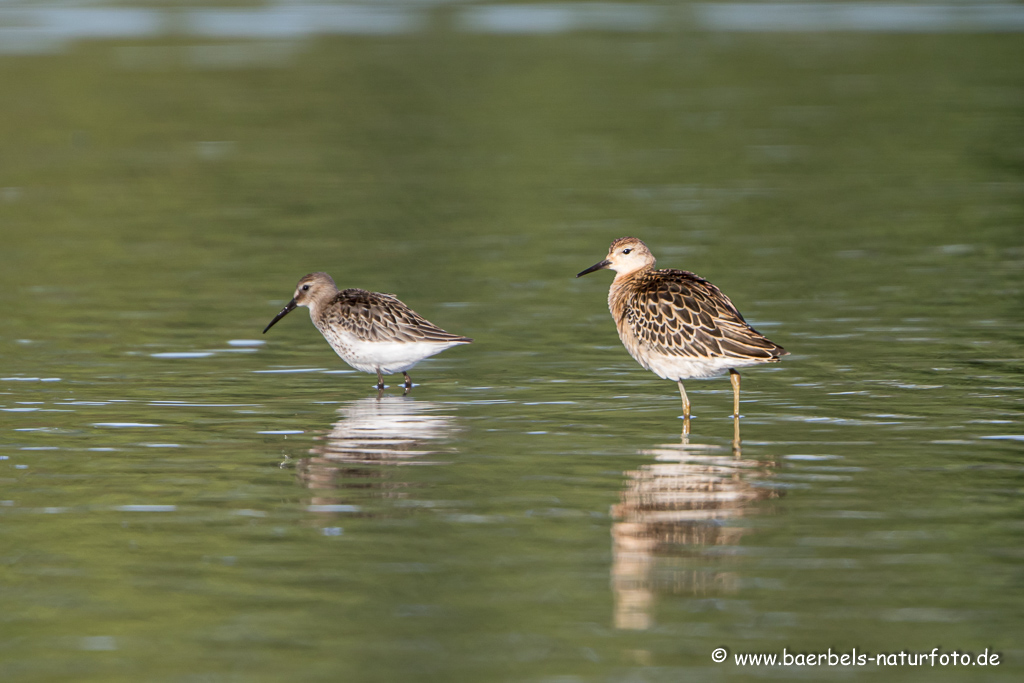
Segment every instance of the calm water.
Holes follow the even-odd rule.
[[[0,56],[0,286],[0,677],[5,681],[423,681],[1019,680],[1022,667],[1024,304],[1024,43],[1015,35],[640,31],[497,36],[428,28],[403,34],[251,43],[147,36],[69,45],[62,53]],[[793,353],[778,365],[744,372],[742,451],[732,453],[729,381],[689,382],[694,432],[683,442],[676,387],[641,369],[620,346],[604,302],[610,275],[572,276],[603,257],[610,239],[629,234],[645,238],[663,266],[689,268],[721,286],[755,326]],[[394,293],[437,324],[477,340],[418,365],[409,397],[393,386],[378,402],[371,376],[349,370],[298,311],[261,336],[303,273],[327,270],[340,284]],[[999,652],[998,667],[741,667],[734,653],[933,651]]]

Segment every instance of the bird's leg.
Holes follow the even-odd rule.
[[[739,409],[739,402],[741,378],[739,373],[735,369],[730,369],[730,379],[734,393],[734,417],[738,419],[740,414]]]
[[[684,417],[684,419],[689,419],[690,415],[690,402],[684,388],[683,384],[681,380],[677,380],[678,385],[682,401],[682,405]]]
[[[684,420],[682,431],[680,437],[681,441],[681,445],[685,446],[689,444],[690,428],[690,420]]]
[[[407,372],[403,372],[404,378],[405,380],[404,384],[405,390],[404,394],[408,394],[412,386],[412,381],[410,377]]]
[[[734,392],[734,411],[733,415],[734,421],[734,437],[732,447],[734,455],[740,456],[741,451],[740,428],[739,399],[740,385],[741,381],[739,373],[733,369],[730,369],[730,379]]]
[[[385,387],[382,374],[379,368],[376,372],[378,381],[377,386],[378,391],[382,391]]]
[[[684,433],[689,434],[690,418],[690,403],[681,380],[676,380],[680,391],[682,402],[684,425]]]

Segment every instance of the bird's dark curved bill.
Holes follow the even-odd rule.
[[[576,275],[577,278],[589,273],[605,268],[612,263],[608,260],[604,260],[592,266],[581,272]]]
[[[296,303],[295,299],[292,299],[282,310],[266,327],[263,331],[264,334],[272,327],[281,319],[295,308],[297,304]]]

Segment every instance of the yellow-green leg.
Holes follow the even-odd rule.
[[[683,427],[683,434],[686,435],[690,433],[690,402],[684,388],[683,384],[681,380],[677,380],[682,402],[684,424]]]
[[[734,410],[733,415],[738,418],[740,414],[739,409],[740,386],[741,382],[740,374],[735,369],[730,369],[730,378],[734,394]]]
[[[740,435],[739,409],[740,375],[736,370],[730,368],[730,379],[734,393],[734,410],[733,414],[734,422],[734,428],[733,451],[736,455],[739,455],[741,446]]]
[[[684,388],[682,381],[678,380],[677,382],[681,396],[684,420],[689,420],[690,416],[690,402]]]

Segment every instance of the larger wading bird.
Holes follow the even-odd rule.
[[[734,394],[734,417],[739,418],[740,376],[736,368],[776,362],[789,353],[752,328],[725,294],[710,282],[688,271],[672,269],[655,269],[656,260],[645,243],[635,237],[623,237],[613,241],[604,260],[579,273],[577,277],[602,269],[612,269],[617,273],[609,289],[608,304],[622,342],[629,353],[641,366],[662,378],[677,381],[682,401],[683,417],[688,423],[690,416],[690,403],[683,385],[685,379],[714,377],[729,372]]]

